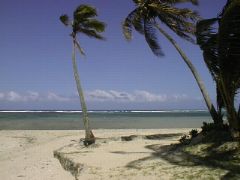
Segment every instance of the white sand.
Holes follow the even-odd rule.
[[[190,129],[156,129],[154,130],[95,130],[94,133],[96,137],[107,139],[97,141],[97,147],[85,148],[79,144],[79,139],[84,137],[84,131],[34,131],[30,130],[24,131],[0,131],[0,179],[5,180],[74,180],[75,178],[71,173],[63,169],[58,159],[53,157],[53,151],[57,150],[62,153],[69,153],[65,156],[76,163],[80,163],[81,167],[77,176],[78,179],[134,179],[171,179],[172,177],[168,169],[173,166],[159,158],[153,158],[154,150],[146,147],[156,145],[160,146],[177,142],[180,135],[174,137],[151,140],[142,138],[140,136],[132,141],[121,141],[119,137],[130,135],[164,134],[175,133],[187,133]],[[161,167],[162,171],[156,168]]]

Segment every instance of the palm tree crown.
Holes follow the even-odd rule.
[[[162,51],[160,46],[157,41],[157,37],[155,34],[155,29],[154,25],[160,21],[168,27],[173,31],[179,36],[189,41],[193,42],[192,36],[195,31],[195,27],[194,23],[198,18],[197,13],[189,9],[185,8],[182,9],[172,6],[178,3],[189,2],[195,5],[199,4],[197,0],[133,0],[136,6],[136,7],[126,18],[123,24],[123,31],[126,39],[131,41],[132,35],[132,31],[133,27],[139,33],[144,35],[147,42],[152,51],[156,56],[160,56],[164,55]]]
[[[81,33],[88,36],[88,37],[103,40],[105,39],[100,33],[104,32],[106,27],[105,23],[102,22],[94,18],[97,16],[97,11],[94,7],[87,5],[81,5],[77,7],[73,14],[73,19],[71,22],[69,16],[65,14],[60,17],[61,22],[66,26],[71,26],[72,30],[72,32],[71,36],[74,38],[75,38],[77,45],[80,51],[80,53],[84,55],[84,51],[80,47],[78,42],[76,39],[76,35],[79,33]]]

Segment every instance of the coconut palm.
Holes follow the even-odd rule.
[[[202,20],[197,23],[196,30],[197,43],[198,43],[203,52],[204,61],[212,77],[216,84],[216,91],[218,114],[223,117],[222,110],[224,107],[223,98],[221,94],[220,69],[218,59],[218,45],[217,43],[218,35],[215,31],[215,30],[216,29],[211,26],[218,21],[218,18],[211,18],[213,19],[208,19]]]
[[[235,98],[237,93],[240,88],[240,13],[239,15],[240,9],[240,0],[229,0],[223,10],[220,16],[219,25],[219,34],[218,38],[219,52],[219,64],[220,68],[221,82],[223,93],[223,98],[225,102],[225,106],[228,112],[228,119],[230,124],[234,131],[236,130],[240,133],[240,117],[235,108],[234,103]]]
[[[85,35],[91,38],[94,38],[102,40],[104,39],[102,35],[99,33],[102,33],[105,29],[105,24],[102,22],[94,18],[97,16],[97,12],[95,8],[91,6],[87,5],[81,5],[76,8],[76,9],[73,14],[73,20],[70,20],[69,16],[65,14],[60,17],[61,22],[66,26],[70,27],[72,31],[70,35],[72,39],[73,44],[72,61],[73,68],[75,81],[76,81],[77,90],[79,95],[81,107],[82,107],[83,120],[85,131],[85,138],[84,143],[86,146],[91,144],[95,142],[95,138],[90,127],[88,117],[87,111],[87,107],[85,102],[83,90],[81,86],[76,60],[76,49],[79,50],[79,51],[81,55],[85,55],[85,54],[78,41],[77,38],[78,33],[84,34]]]
[[[224,6],[223,10],[217,18],[208,19],[198,22],[196,34],[197,38],[197,42],[200,46],[203,51],[204,60],[209,70],[210,71],[218,89],[218,91],[221,100],[222,106],[226,108],[227,115],[230,126],[234,136],[240,137],[240,108],[236,108],[234,104],[237,92],[240,88],[240,13],[239,15],[240,7],[240,0],[229,0],[225,6]]]
[[[126,18],[123,23],[123,31],[126,39],[131,41],[132,37],[132,29],[134,28],[136,31],[145,36],[146,41],[154,54],[157,56],[162,56],[164,55],[159,44],[157,40],[156,31],[157,30],[170,41],[170,42],[176,49],[192,73],[200,89],[205,101],[209,111],[215,123],[222,123],[222,118],[218,114],[216,110],[211,101],[203,82],[200,77],[196,69],[186,55],[171,36],[163,29],[162,24],[164,24],[180,37],[191,42],[195,42],[192,37],[195,31],[195,27],[194,23],[198,18],[197,13],[189,9],[185,8],[181,9],[174,6],[179,3],[190,2],[195,5],[198,5],[198,0],[133,0],[136,6],[136,7]]]

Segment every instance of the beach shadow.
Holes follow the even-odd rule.
[[[125,136],[121,136],[121,140],[124,141],[130,141],[141,138],[143,139],[152,140],[161,140],[166,139],[179,137],[183,135],[183,133],[170,133],[168,134],[160,134],[144,135],[133,135]]]
[[[173,165],[181,166],[184,167],[203,166],[211,168],[216,169],[216,168],[228,171],[224,176],[223,176],[219,178],[223,180],[230,179],[240,179],[240,162],[239,164],[240,158],[236,159],[236,155],[240,156],[239,155],[239,151],[240,150],[236,149],[227,150],[223,152],[218,152],[214,150],[220,146],[220,144],[216,143],[217,144],[214,143],[204,150],[208,152],[207,156],[203,156],[192,154],[188,152],[183,150],[183,148],[179,145],[168,145],[154,144],[145,146],[145,148],[150,149],[154,151],[150,156],[139,159],[131,162],[126,165],[127,169],[128,168],[142,169],[140,165],[144,163],[145,162],[159,158],[164,160]]]
[[[119,151],[112,151],[109,153],[120,154],[124,154],[122,155],[127,154],[145,154],[145,153],[149,154],[149,152],[133,152]]]
[[[175,138],[175,137],[179,136],[179,137],[183,135],[183,133],[172,133],[168,134],[161,134],[147,135],[144,136],[145,139],[154,140],[159,140],[171,138]]]

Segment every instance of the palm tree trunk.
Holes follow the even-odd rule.
[[[95,142],[95,138],[90,128],[89,123],[88,117],[86,104],[85,102],[83,90],[81,86],[80,79],[77,66],[76,59],[76,51],[75,53],[76,45],[75,40],[73,40],[73,45],[72,62],[73,68],[75,81],[76,83],[78,94],[79,94],[80,102],[82,109],[83,117],[83,121],[85,129],[85,138],[84,143],[86,146],[94,143]]]
[[[200,77],[200,76],[197,71],[193,64],[191,62],[186,55],[173,39],[172,39],[170,35],[165,32],[158,24],[155,24],[155,27],[169,40],[179,53],[191,71],[200,89],[203,96],[208,109],[215,124],[222,124],[223,122],[221,116],[220,118],[213,104],[212,103],[210,98],[205,87],[203,82]]]
[[[227,116],[231,132],[233,138],[236,139],[240,139],[240,119],[239,119],[237,111],[235,110],[234,101],[234,92],[233,94],[229,93],[229,92],[226,87],[225,81],[220,73],[221,84],[223,97],[224,102],[227,112]]]

